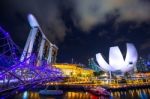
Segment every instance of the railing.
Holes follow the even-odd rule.
[[[1,70],[0,77],[0,91],[6,90],[6,89],[10,88],[14,88],[25,85],[30,84],[38,83],[49,82],[53,81],[60,80],[61,77],[62,79],[62,72],[58,69],[48,65],[44,66],[40,66],[40,67],[35,66],[32,64],[27,64],[27,62],[29,58],[27,59],[23,62],[21,62],[8,68],[1,67],[0,70]]]
[[[10,36],[8,32],[7,32],[3,29],[0,26],[0,92],[4,91],[9,89],[18,88],[21,86],[25,86],[31,84],[39,83],[43,83],[55,81],[59,81],[62,77],[62,72],[58,69],[51,66],[47,64],[40,65],[39,67],[35,66],[34,62],[38,61],[33,58],[35,58],[32,52],[29,57],[24,57],[24,60],[22,61],[19,60],[19,57],[17,57],[17,53],[18,54],[20,50],[16,44],[13,41]],[[4,64],[6,64],[10,62],[10,61],[14,61],[6,67]],[[45,60],[41,60],[42,63]],[[9,60],[6,58],[7,56],[9,59]],[[36,58],[37,60],[37,57]]]

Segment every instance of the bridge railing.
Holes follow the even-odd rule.
[[[62,74],[62,73],[59,69],[53,68],[54,67],[48,65],[44,66],[40,66],[38,67],[33,64],[29,64],[27,63],[28,59],[32,58],[30,57],[24,61],[14,65],[8,68],[1,67],[0,70],[1,68],[0,79],[0,91],[5,90],[9,88],[14,88],[24,85],[36,83],[50,82],[55,80],[59,80],[56,78],[60,78]]]

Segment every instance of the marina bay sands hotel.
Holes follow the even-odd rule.
[[[20,61],[24,61],[25,59],[30,57],[32,53],[34,53],[36,57],[36,66],[38,66],[42,65],[42,61],[45,60],[47,64],[55,63],[56,61],[57,52],[58,48],[55,44],[53,44],[47,39],[42,30],[36,19],[33,15],[29,14],[28,16],[28,20],[31,27],[31,28],[28,38],[26,42],[26,44],[23,51],[22,55],[20,59]]]
[[[47,39],[42,30],[38,22],[35,17],[31,14],[28,15],[28,20],[31,27],[31,29],[25,45],[23,52],[21,56],[20,61],[24,61],[24,60],[29,58],[28,64],[29,63],[32,61],[30,57],[34,55],[31,54],[33,54],[35,55],[35,59],[34,61],[36,66],[42,66],[43,62],[45,63],[45,61],[48,65],[52,65],[57,68],[61,69],[64,75],[69,76],[74,76],[81,75],[86,76],[93,75],[93,70],[88,69],[86,68],[82,68],[77,64],[63,64],[65,63],[60,64],[56,63],[56,59],[58,48],[55,44],[53,44]]]

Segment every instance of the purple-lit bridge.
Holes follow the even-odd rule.
[[[13,89],[28,85],[34,85],[49,82],[62,80],[62,71],[52,66],[51,64],[55,63],[56,59],[57,52],[58,48],[48,40],[42,31],[38,23],[34,17],[33,15],[29,15],[28,18],[31,28],[29,35],[24,48],[23,51],[14,43],[9,34],[9,33],[0,27],[0,92],[7,91],[5,90]]]

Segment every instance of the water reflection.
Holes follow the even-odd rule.
[[[138,89],[134,90],[122,91],[111,92],[111,98],[114,99],[149,99],[150,97],[150,89]]]
[[[23,94],[23,99],[27,99],[28,97],[28,92],[26,90]]]
[[[39,92],[31,91],[26,92],[28,91],[23,92],[25,93],[21,93],[17,95],[15,95],[15,99],[99,99],[99,97],[97,96],[95,96],[87,92],[77,91],[69,91],[64,93],[64,95],[58,96],[42,96],[37,93]],[[108,99],[105,97],[101,96],[100,99]]]
[[[102,97],[95,96],[87,92],[73,91],[69,91],[64,93],[64,95],[58,96],[42,96],[37,93],[39,92],[33,91],[25,91],[25,92],[18,94],[15,95],[15,99],[107,99],[109,98],[105,97],[101,96]],[[109,99],[148,99],[150,98],[150,90],[149,88],[147,89],[141,89],[133,90],[123,91],[119,91],[111,92],[111,97],[110,95]]]

